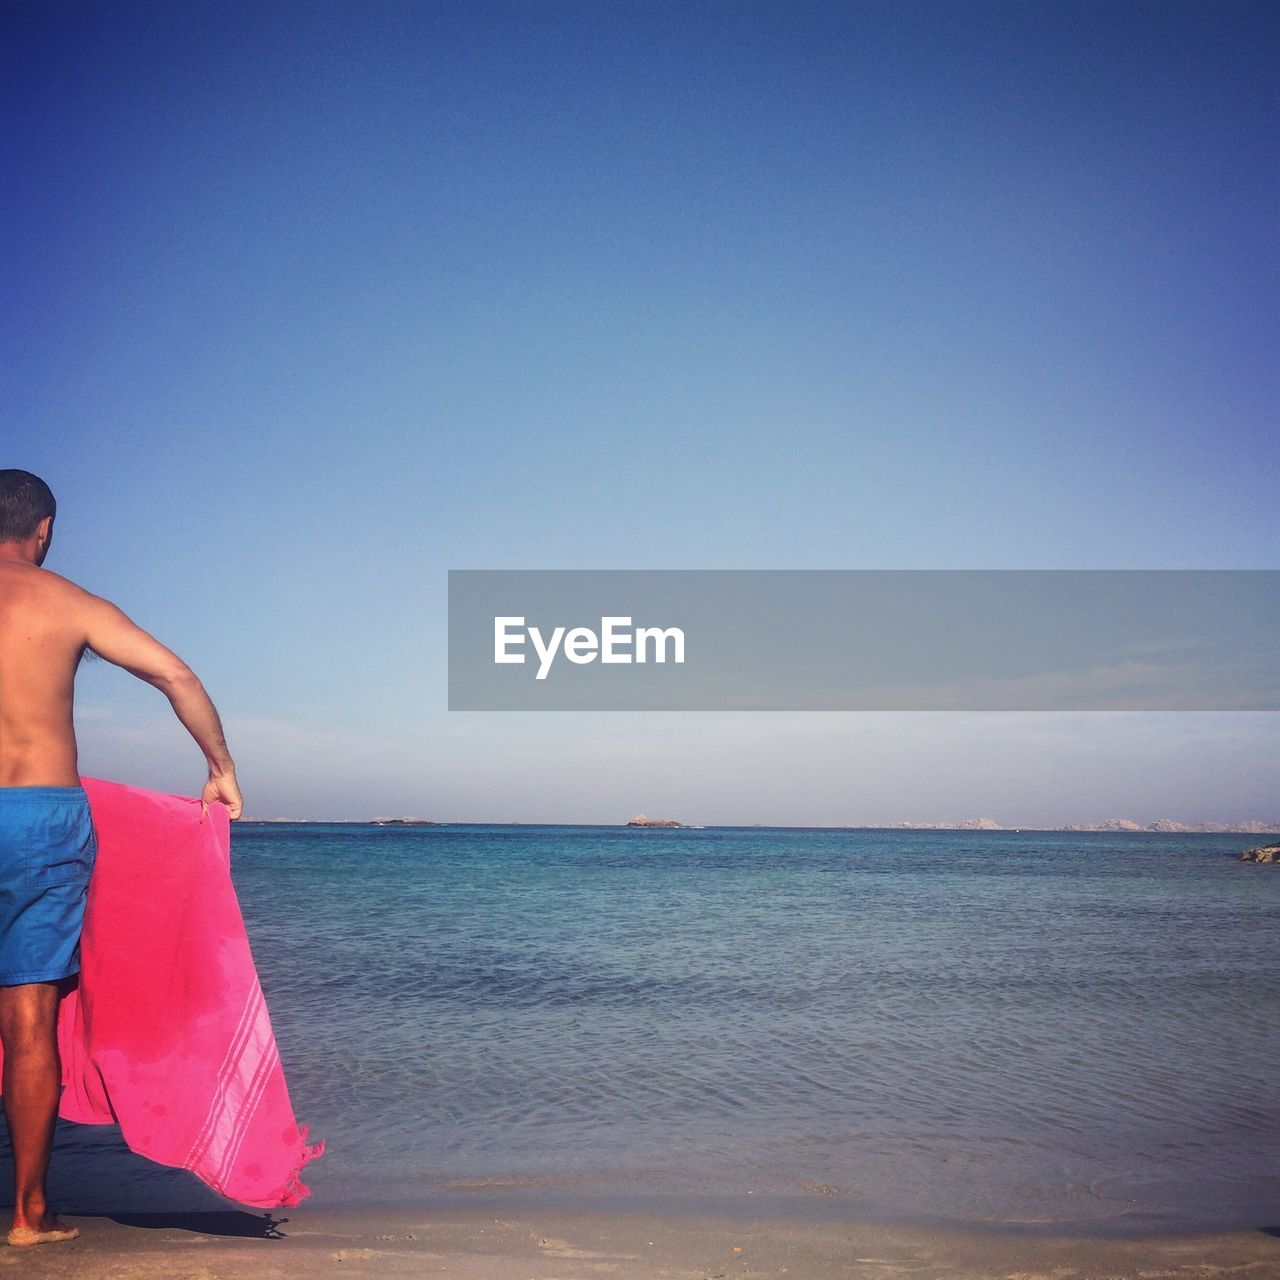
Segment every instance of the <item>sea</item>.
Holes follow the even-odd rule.
[[[1200,834],[825,829],[241,823],[234,828],[232,872],[298,1114],[328,1151],[306,1171],[317,1207],[528,1203],[855,1220],[1101,1234],[1274,1226],[1280,1213],[1280,868],[1241,863],[1241,850],[1269,838]],[[59,1124],[52,1193],[66,1212],[209,1208],[219,1201],[188,1174],[162,1169],[124,1151],[115,1130]]]

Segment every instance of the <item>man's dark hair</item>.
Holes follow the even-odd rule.
[[[19,469],[0,469],[0,542],[23,541],[33,536],[40,521],[47,516],[56,516],[56,500],[45,482],[33,474]]]

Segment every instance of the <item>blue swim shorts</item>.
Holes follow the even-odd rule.
[[[80,938],[89,882],[98,848],[87,796],[82,786],[62,787],[0,787],[0,986],[59,980],[80,971]]]

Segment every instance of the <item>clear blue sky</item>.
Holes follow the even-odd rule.
[[[983,814],[1008,822],[1280,815],[1277,716],[450,715],[445,709],[445,577],[448,567],[1277,567],[1280,10],[1270,3],[488,3],[58,4],[4,6],[1,367],[4,461],[43,474],[62,504],[50,567],[113,599],[195,665],[223,710],[253,815],[351,817],[408,812],[448,819],[621,820],[640,810],[707,822],[943,820]],[[201,762],[154,691],[101,664],[80,676],[83,771],[190,793]]]

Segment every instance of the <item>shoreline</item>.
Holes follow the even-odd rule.
[[[1207,1214],[1200,1208],[1156,1214],[1135,1208],[1075,1217],[974,1215],[952,1214],[899,1201],[891,1210],[887,1199],[869,1200],[855,1190],[809,1182],[803,1190],[737,1191],[658,1189],[652,1185],[604,1174],[462,1179],[421,1188],[412,1201],[403,1197],[356,1198],[322,1186],[316,1212],[351,1217],[367,1214],[382,1216],[426,1214],[441,1217],[479,1212],[501,1216],[530,1217],[545,1213],[591,1218],[633,1214],[655,1219],[732,1222],[772,1221],[804,1227],[915,1231],[1017,1237],[1022,1239],[1159,1240],[1174,1236],[1226,1236],[1280,1227],[1280,1210]]]
[[[1105,1275],[1110,1280],[1186,1280],[1193,1275],[1253,1278],[1280,1273],[1280,1226],[1225,1232],[1175,1233],[1152,1237],[1038,1236],[1001,1230],[951,1229],[755,1217],[748,1219],[554,1208],[504,1210],[492,1204],[442,1210],[310,1209],[305,1205],[272,1213],[232,1209],[186,1213],[66,1215],[83,1233],[72,1243],[10,1250],[3,1261],[37,1277],[235,1280],[240,1277],[272,1277],[280,1280],[336,1274],[380,1280],[441,1275],[462,1280],[593,1280],[606,1275],[622,1280],[716,1280],[771,1275],[801,1280],[854,1277],[858,1280],[1002,1280],[1014,1274],[1026,1280],[1068,1280]]]

